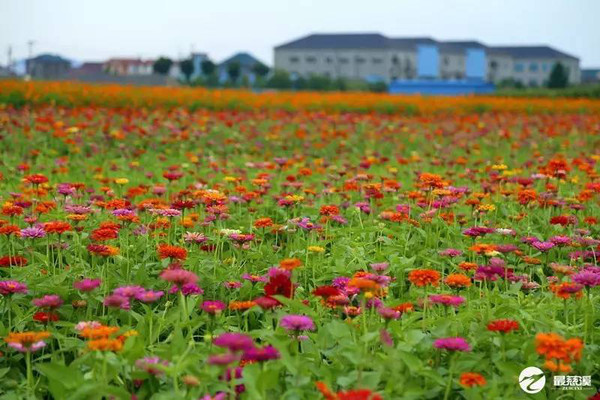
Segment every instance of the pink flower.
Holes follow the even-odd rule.
[[[144,303],[152,303],[159,300],[164,294],[164,292],[160,291],[144,290],[144,291],[136,294],[135,297],[138,300]]]
[[[470,346],[464,338],[460,337],[451,337],[447,338],[441,338],[434,341],[434,347],[438,349],[453,351],[461,351],[466,352],[470,351]]]
[[[92,279],[86,278],[79,281],[75,281],[73,285],[74,288],[80,291],[85,292],[89,292],[97,288],[101,284],[101,280],[99,279]]]
[[[63,300],[57,295],[47,295],[40,298],[34,299],[32,300],[32,304],[40,308],[50,308],[52,309],[60,307],[63,303]]]
[[[119,308],[125,310],[129,310],[130,308],[129,298],[127,297],[116,294],[112,294],[106,297],[105,298],[103,304],[107,307]]]
[[[218,301],[212,301],[208,300],[203,302],[200,306],[201,309],[205,312],[212,315],[219,314],[223,311],[226,307],[225,303],[222,302],[217,300]]]

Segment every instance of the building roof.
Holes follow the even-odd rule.
[[[581,72],[581,77],[583,81],[593,80],[596,81],[600,80],[600,68],[596,68],[594,69],[582,69]]]
[[[439,43],[435,40],[428,37],[415,37],[413,38],[391,38],[387,39],[389,48],[399,49],[403,49],[403,50],[407,49],[412,50],[416,48],[416,46],[425,44],[426,45],[434,45]]]
[[[55,54],[51,54],[45,53],[47,54],[41,54],[37,56],[27,60],[28,61],[47,63],[71,63],[71,61],[60,56]]]
[[[258,63],[265,64],[250,54],[245,52],[239,52],[221,62],[218,67],[223,67],[233,62],[238,62],[241,67],[251,67]]]
[[[281,49],[346,49],[369,48],[390,48],[389,38],[377,33],[350,33],[348,34],[312,34],[275,47],[276,50]]]
[[[493,46],[489,48],[491,53],[501,54],[505,54],[517,59],[522,58],[568,58],[578,60],[578,58],[548,46]]]
[[[155,61],[151,60],[142,60],[138,58],[137,59],[133,58],[111,58],[104,64],[118,64],[133,65],[137,66],[144,65],[153,65]]]

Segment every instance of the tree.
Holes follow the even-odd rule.
[[[173,64],[173,62],[170,58],[164,57],[160,57],[155,61],[153,65],[153,72],[162,75],[166,75],[169,73],[170,69]]]
[[[268,80],[266,86],[270,88],[277,89],[288,89],[292,87],[292,81],[288,72],[284,70],[275,70],[272,76]]]
[[[180,62],[180,69],[183,74],[185,77],[187,82],[189,82],[191,76],[194,72],[194,65],[192,60],[191,59],[187,59]]]
[[[568,83],[568,72],[566,68],[562,65],[563,64],[559,62],[555,63],[551,71],[548,83],[548,88],[563,88],[567,87]]]
[[[239,62],[235,61],[231,62],[227,65],[227,73],[232,83],[235,83],[239,77],[241,73],[241,66]]]
[[[212,61],[208,60],[204,60],[201,64],[201,68],[202,72],[203,75],[208,76],[212,75],[215,71],[216,66],[215,65]]]
[[[259,62],[257,62],[252,66],[252,70],[256,75],[257,76],[263,78],[268,74],[270,70],[269,67]]]

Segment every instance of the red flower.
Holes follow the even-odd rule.
[[[489,331],[507,333],[511,331],[519,329],[519,324],[517,321],[509,319],[498,319],[500,320],[495,320],[488,323],[487,328]]]
[[[59,320],[59,318],[58,314],[50,312],[36,312],[33,316],[33,320],[39,322],[46,324],[49,322],[54,322]]]
[[[338,296],[343,293],[337,288],[333,286],[326,285],[324,286],[320,286],[314,289],[312,293],[314,295],[320,297],[327,298],[333,296]]]
[[[48,178],[45,176],[41,174],[34,174],[25,177],[25,180],[30,183],[34,185],[39,185],[48,182]]]
[[[18,266],[20,267],[25,266],[28,262],[29,261],[25,258],[20,256],[5,256],[0,258],[0,267]]]
[[[287,275],[283,274],[277,274],[277,275],[270,277],[268,283],[264,287],[264,292],[266,296],[281,295],[290,298],[293,296],[294,287],[290,279]]]

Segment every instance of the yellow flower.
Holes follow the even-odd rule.
[[[323,247],[317,246],[309,246],[308,249],[309,252],[321,253],[325,252],[325,249]]]
[[[129,180],[126,178],[116,178],[115,181],[116,184],[123,185],[129,183]]]
[[[496,164],[492,166],[492,169],[497,170],[505,170],[509,168],[504,164]]]

